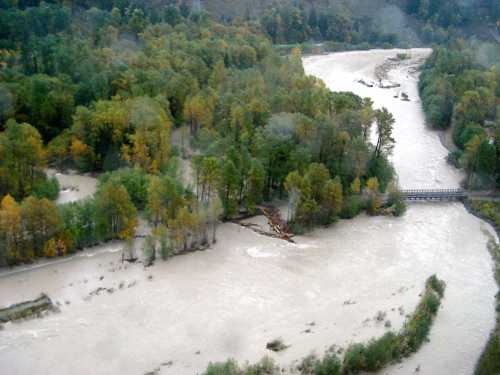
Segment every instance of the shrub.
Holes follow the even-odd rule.
[[[418,350],[427,338],[434,318],[440,305],[440,301],[444,294],[445,284],[434,275],[426,281],[426,288],[420,302],[415,311],[405,325],[400,335],[401,339],[401,345],[399,345],[398,351],[401,356],[406,356]]]
[[[365,366],[364,370],[369,371],[376,371],[382,368],[389,363],[394,359],[395,348],[397,344],[397,336],[392,332],[388,332],[380,338],[372,341],[366,346],[364,355],[365,357]]]
[[[371,215],[375,215],[379,214],[382,203],[381,195],[377,194],[373,194],[367,198],[366,205],[366,209],[368,214]]]
[[[276,366],[272,359],[266,356],[260,360],[257,364],[249,365],[244,369],[244,375],[280,375],[281,373],[279,366]]]
[[[213,363],[209,363],[208,367],[204,373],[204,375],[240,375],[240,370],[238,364],[232,358],[224,362]]]
[[[437,312],[440,305],[440,301],[438,296],[436,294],[432,293],[425,296],[423,303],[426,309],[430,312],[434,314]]]
[[[321,361],[317,358],[315,354],[314,353],[309,355],[302,359],[302,360],[297,367],[297,370],[300,371],[300,374],[305,374],[310,375],[315,374],[315,370],[316,366],[321,364]],[[321,369],[320,367],[318,371]]]
[[[474,375],[485,375],[500,374],[500,336],[496,335],[493,333],[482,355],[481,356],[475,371]]]
[[[390,189],[389,194],[388,200],[387,204],[392,207],[392,214],[397,217],[401,216],[405,213],[407,208],[406,204],[401,197],[401,195],[399,191],[396,187]]]
[[[58,180],[54,177],[50,177],[52,178],[44,179],[33,186],[32,196],[33,195],[39,199],[46,198],[50,200],[54,200],[58,198],[60,187]]]
[[[346,219],[350,219],[356,216],[363,210],[365,205],[362,197],[358,196],[349,196],[344,199],[343,204],[342,210],[340,214],[341,218]]]
[[[463,151],[459,150],[455,150],[451,152],[450,152],[447,157],[447,162],[456,168],[460,168],[462,166],[461,165],[460,161],[463,155]]]
[[[343,369],[343,373],[350,374],[354,374],[358,373],[365,368],[365,360],[366,362],[365,353],[365,346],[362,344],[356,343],[358,344],[353,344],[348,347],[345,354],[342,367]]]
[[[341,375],[341,362],[335,353],[329,353],[324,356],[322,360],[316,360],[314,367],[314,375]]]
[[[445,288],[445,283],[442,281],[438,279],[436,275],[433,275],[427,279],[426,286],[427,286],[431,288],[436,292],[437,292],[440,297],[443,297]]]
[[[399,199],[399,200],[395,202],[393,209],[393,215],[397,217],[401,216],[406,212],[407,206],[403,200]]]

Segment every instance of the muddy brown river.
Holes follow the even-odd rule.
[[[494,324],[494,297],[497,288],[492,275],[492,262],[486,248],[487,240],[495,234],[490,226],[467,213],[460,203],[411,204],[403,218],[361,216],[297,238],[297,245],[266,237],[231,223],[219,226],[218,242],[212,249],[175,257],[145,270],[141,265],[122,265],[119,261],[122,244],[118,242],[87,250],[73,257],[0,272],[0,306],[36,297],[42,290],[61,304],[61,312],[43,318],[8,324],[0,333],[0,372],[7,374],[109,374],[138,375],[155,370],[162,374],[198,374],[209,362],[234,358],[240,362],[257,360],[267,354],[287,368],[312,351],[321,354],[333,344],[343,347],[381,335],[389,329],[374,318],[378,311],[384,312],[393,329],[400,329],[406,314],[414,310],[426,278],[434,273],[447,282],[445,297],[427,343],[414,356],[384,370],[381,374],[412,374],[419,365],[421,374],[470,374]],[[392,157],[402,187],[457,187],[462,176],[445,163],[446,151],[439,141],[438,134],[426,129],[417,92],[417,77],[413,70],[431,50],[410,50],[412,58],[392,68],[386,79],[400,83],[410,99],[408,103],[395,98],[396,90],[363,86],[358,80],[374,80],[375,67],[400,51],[392,50],[339,53],[304,58],[306,73],[322,78],[332,90],[350,91],[373,99],[377,107],[386,106],[396,118],[394,135],[397,143]],[[266,342],[279,337],[290,347],[280,354],[265,350]],[[111,290],[91,295],[99,286]]]

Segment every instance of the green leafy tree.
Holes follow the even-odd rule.
[[[137,211],[131,200],[127,191],[122,185],[109,181],[103,185],[97,194],[96,201],[100,230],[109,238],[119,238],[129,240],[133,238],[137,224]]]
[[[390,154],[394,146],[395,141],[392,135],[393,126],[395,121],[391,113],[388,112],[386,108],[382,108],[381,110],[377,110],[375,116],[377,128],[377,135],[378,133],[377,141],[374,152],[376,158],[380,157],[382,154],[386,155]]]

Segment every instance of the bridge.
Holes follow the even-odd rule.
[[[404,189],[399,191],[402,199],[408,201],[446,201],[461,200],[469,196],[469,193],[463,189],[458,188],[456,189]]]

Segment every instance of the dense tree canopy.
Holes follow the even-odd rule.
[[[463,43],[457,42],[447,48],[437,47],[424,66],[420,82],[420,91],[424,108],[428,122],[435,128],[442,129],[453,127],[453,139],[460,150],[450,155],[451,160],[467,169],[469,176],[468,182],[471,187],[484,185],[492,181],[500,182],[498,171],[500,167],[500,154],[497,148],[500,123],[499,109],[500,91],[500,73],[497,67],[486,68],[476,63],[471,51]]]
[[[227,219],[244,212],[254,213],[263,201],[288,196],[296,211],[292,219],[298,228],[332,222],[339,216],[350,217],[365,206],[361,196],[371,178],[378,180],[383,191],[394,174],[387,159],[392,146],[392,118],[386,110],[374,111],[371,101],[349,93],[331,93],[320,80],[304,75],[300,50],[294,49],[288,57],[277,56],[269,42],[298,42],[313,38],[327,38],[350,42],[364,37],[359,24],[353,23],[350,15],[284,5],[263,13],[259,24],[238,19],[226,24],[218,23],[202,11],[193,12],[183,4],[171,4],[158,11],[145,2],[0,2],[0,23],[7,26],[0,35],[0,155],[0,196],[3,200],[1,225],[6,228],[0,243],[9,250],[1,253],[0,263],[15,263],[41,256],[56,256],[112,238],[133,241],[138,223],[137,210],[143,210],[154,231],[145,243],[145,252],[153,258],[157,251],[164,258],[177,252],[205,246],[216,239],[216,225],[219,215]],[[56,206],[49,200],[57,196],[58,184],[44,175],[46,166],[101,174],[96,195],[85,201]],[[370,128],[375,119],[381,135],[378,146],[368,144]],[[179,153],[189,158],[190,170],[179,159]]]

